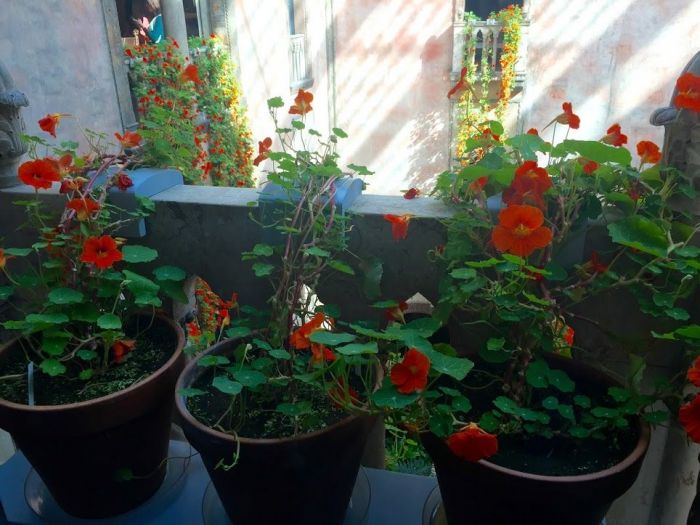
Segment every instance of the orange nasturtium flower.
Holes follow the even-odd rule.
[[[525,133],[531,135],[539,136],[538,130],[535,128],[531,128]]]
[[[56,138],[56,129],[61,119],[65,115],[58,113],[47,114],[47,115],[38,121],[38,124],[41,129]]]
[[[390,374],[391,383],[396,386],[398,391],[403,394],[408,394],[423,390],[427,385],[428,374],[430,367],[430,359],[415,348],[411,348],[406,353],[401,363],[395,364],[392,368]]]
[[[688,369],[687,374],[687,378],[690,382],[696,386],[700,386],[700,356],[694,360],[692,367]]]
[[[469,86],[465,77],[468,71],[467,67],[462,67],[459,80],[455,84],[449,91],[447,95],[448,100],[451,97],[456,94],[462,94],[460,93]]]
[[[72,199],[67,203],[66,207],[75,211],[78,220],[83,221],[88,220],[93,213],[100,209],[99,204],[91,198],[87,197],[85,198],[76,198]]]
[[[0,248],[0,271],[3,271],[5,268],[8,260],[14,257],[5,255],[4,249]]]
[[[404,199],[411,200],[415,198],[420,195],[420,191],[416,188],[411,188],[406,191],[405,190],[404,195],[403,194]]]
[[[115,240],[109,236],[105,235],[100,237],[90,237],[85,241],[80,259],[82,262],[94,264],[98,269],[106,269],[110,267],[115,263],[123,259],[122,253],[118,250],[118,246]]]
[[[317,312],[312,319],[293,332],[290,336],[289,344],[297,350],[310,348],[311,344],[310,338],[311,334],[321,329],[321,327],[326,320],[326,318],[323,312]]]
[[[289,109],[289,114],[293,114],[304,115],[312,110],[311,102],[313,101],[313,94],[302,89],[299,89],[297,95],[294,100],[294,104]]]
[[[608,266],[600,261],[597,251],[592,251],[591,258],[587,266],[589,266],[594,273],[598,273],[600,274],[608,272]]]
[[[679,108],[689,109],[696,112],[700,112],[700,77],[689,72],[686,72],[678,78],[676,85],[678,92],[673,104]]]
[[[573,113],[572,106],[571,102],[566,102],[562,104],[563,113],[562,113],[553,119],[558,123],[568,125],[572,129],[578,129],[580,126],[580,117]]]
[[[115,363],[120,363],[127,354],[134,350],[136,344],[136,340],[118,340],[113,344],[112,349]]]
[[[75,191],[80,191],[88,180],[82,177],[77,177],[73,178],[71,177],[67,177],[61,180],[61,184],[59,192],[61,194],[66,194]]]
[[[514,204],[532,204],[544,208],[544,201],[543,194],[553,186],[552,182],[545,168],[539,167],[536,161],[526,161],[516,170],[514,178],[510,186],[503,191],[502,196],[502,201],[509,205]]]
[[[406,239],[407,235],[409,222],[412,216],[413,215],[407,214],[401,215],[399,216],[391,214],[385,214],[383,217],[385,220],[391,223],[392,231],[392,236],[394,240],[398,241],[404,239]]]
[[[54,159],[50,158],[46,159],[53,162],[58,173],[61,178],[68,175],[72,172],[75,167],[72,165],[73,161],[73,156],[70,154],[65,154],[58,159]]]
[[[50,159],[39,159],[31,161],[27,161],[20,166],[18,172],[18,177],[22,183],[32,186],[36,189],[50,189],[53,182],[58,182],[60,179],[60,175],[56,168],[55,162]]]
[[[384,312],[385,319],[388,321],[395,321],[405,323],[404,313],[408,308],[408,304],[404,301],[402,301],[395,306],[391,308],[387,308]]]
[[[581,164],[583,168],[583,173],[590,175],[594,173],[599,167],[599,165],[597,162],[580,157],[578,160],[579,164]]]
[[[497,453],[498,449],[498,441],[496,436],[483,430],[475,423],[471,423],[459,431],[449,436],[446,442],[453,454],[460,458],[471,462],[475,462],[490,457]]]
[[[115,132],[114,136],[119,141],[123,148],[133,148],[139,145],[142,139],[142,137],[138,133],[130,131],[126,131],[123,136]]]
[[[272,140],[270,137],[266,137],[263,141],[258,141],[259,147],[259,152],[258,156],[254,159],[253,164],[257,166],[264,160],[268,158],[267,154],[272,146]]]
[[[124,172],[119,172],[114,179],[114,183],[120,191],[125,191],[129,188],[133,186],[133,180]]]
[[[336,360],[336,356],[330,349],[325,346],[321,344],[315,343],[311,343],[311,350],[312,354],[311,361],[312,364],[321,364],[327,361],[332,361]]]
[[[640,141],[637,145],[637,152],[641,160],[641,164],[656,164],[661,160],[662,156],[661,152],[658,146],[654,143],[650,141]]]
[[[551,242],[553,234],[550,228],[543,226],[544,216],[539,208],[527,205],[511,205],[499,212],[499,224],[494,227],[491,237],[493,244],[499,252],[508,252],[514,255],[526,257],[536,250],[545,247]]]
[[[621,133],[621,127],[617,122],[607,129],[607,134],[599,140],[603,143],[619,147],[627,143],[628,137]]]
[[[476,179],[469,184],[469,190],[474,193],[478,193],[482,191],[488,182],[488,176],[481,176]]]
[[[679,411],[678,419],[691,439],[696,443],[700,443],[700,395],[696,395],[692,401],[682,406]]]
[[[182,76],[183,80],[192,82],[196,84],[200,84],[201,80],[199,76],[198,69],[197,65],[193,64],[189,64],[183,71]]]

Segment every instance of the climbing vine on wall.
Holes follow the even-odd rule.
[[[171,39],[157,44],[149,44],[126,50],[126,54],[132,59],[131,79],[138,102],[140,132],[144,139],[144,159],[147,164],[162,167],[171,166],[179,169],[188,183],[221,186],[252,186],[252,139],[244,109],[241,105],[241,93],[232,62],[218,38],[213,36],[209,38],[191,38],[189,44],[193,57],[183,56],[176,41]]]
[[[474,30],[474,23],[483,21],[471,12],[465,13],[465,45],[462,65],[466,68],[465,83],[473,89],[465,89],[457,103],[456,117],[458,125],[457,130],[457,157],[463,162],[469,162],[464,158],[464,153],[470,141],[485,138],[489,140],[498,140],[498,135],[484,123],[495,120],[502,121],[512,93],[521,35],[522,9],[514,4],[496,13],[492,13],[488,18],[502,27],[503,45],[499,60],[500,72],[500,84],[495,101],[489,96],[490,84],[497,74],[493,54],[495,47],[492,36],[485,36],[482,43],[481,56],[477,55],[477,34]]]

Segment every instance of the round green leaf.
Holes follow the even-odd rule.
[[[212,386],[225,394],[233,395],[237,395],[242,391],[243,385],[237,382],[233,381],[227,377],[223,376],[218,376],[213,379]]]
[[[343,355],[350,355],[373,354],[378,354],[378,346],[376,342],[370,342],[368,343],[362,343],[350,344],[338,347],[336,349],[337,352]]]
[[[277,405],[276,410],[281,413],[290,417],[297,417],[301,415],[312,413],[312,406],[311,402],[307,401],[304,401],[296,403],[282,403]]]
[[[121,319],[116,315],[111,313],[107,313],[100,316],[97,320],[97,325],[101,328],[107,330],[119,330],[122,328],[122,324]]]
[[[559,403],[557,398],[553,396],[549,396],[542,401],[542,406],[547,409],[551,410],[555,410],[558,407]]]
[[[49,301],[54,304],[73,304],[82,302],[84,299],[84,295],[80,291],[69,288],[54,288],[48,295]]]
[[[47,359],[41,362],[40,367],[43,372],[50,376],[57,376],[62,374],[66,371],[66,367],[62,363],[56,359],[50,358],[52,359]]]
[[[258,371],[249,369],[243,369],[239,370],[233,370],[232,373],[233,377],[244,386],[250,388],[254,388],[267,382],[267,377],[262,373]]]
[[[127,245],[122,248],[123,261],[130,263],[144,263],[154,261],[157,257],[159,253],[155,250],[144,246],[136,245]]]
[[[161,281],[181,281],[185,279],[186,275],[185,271],[179,268],[172,266],[163,266],[155,269],[153,273],[156,278]]]
[[[68,316],[60,313],[54,314],[30,314],[25,317],[25,322],[32,324],[43,324],[41,323],[50,324],[60,324],[68,322],[69,320]]]
[[[330,332],[322,330],[311,333],[310,340],[313,342],[330,346],[334,346],[345,343],[349,343],[355,339],[355,336],[351,334],[338,332]]]

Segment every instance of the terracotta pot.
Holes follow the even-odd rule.
[[[289,438],[269,439],[235,438],[231,435],[217,431],[201,423],[191,415],[182,396],[176,395],[176,408],[182,419],[184,433],[192,445],[200,454],[229,518],[237,525],[342,525],[355,482],[367,436],[377,418],[368,416],[351,416],[320,431]],[[177,390],[189,387],[208,369],[198,367],[196,361],[187,365],[176,385]],[[229,355],[239,342],[230,339],[213,346],[202,355]],[[240,445],[238,463],[232,468],[227,470],[218,465],[231,463]]]
[[[0,427],[10,432],[17,445],[38,473],[61,508],[68,513],[78,517],[95,519],[121,514],[141,504],[156,492],[164,480],[173,402],[172,397],[176,380],[184,365],[184,335],[180,327],[170,320],[159,316],[155,322],[165,324],[170,330],[169,341],[163,342],[173,347],[173,354],[163,366],[148,378],[121,391],[88,401],[56,406],[31,406],[18,404],[0,399]],[[143,478],[119,482],[115,477],[117,470],[129,468],[135,475]],[[17,339],[0,348],[0,360],[6,358],[18,345]]]
[[[449,525],[509,525],[516,523],[523,525],[599,525],[613,502],[630,488],[637,477],[651,439],[649,425],[637,418],[636,425],[639,436],[635,447],[621,462],[605,470],[584,475],[558,476],[537,475],[506,468],[485,460],[474,463],[460,459],[453,455],[444,440],[428,432],[421,435],[422,442],[434,462],[446,515]],[[602,383],[605,387],[615,384],[614,380],[598,371],[567,359],[549,359],[553,367],[564,369],[576,380]]]

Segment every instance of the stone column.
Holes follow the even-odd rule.
[[[8,187],[18,185],[17,170],[22,156],[27,150],[27,146],[21,140],[21,135],[25,133],[25,125],[20,112],[20,107],[28,105],[28,100],[24,94],[15,89],[14,83],[9,73],[0,61],[0,187]]]
[[[184,8],[182,0],[161,0],[161,12],[163,20],[165,36],[170,37],[176,40],[180,46],[180,50],[185,56],[189,55],[185,14]]]

